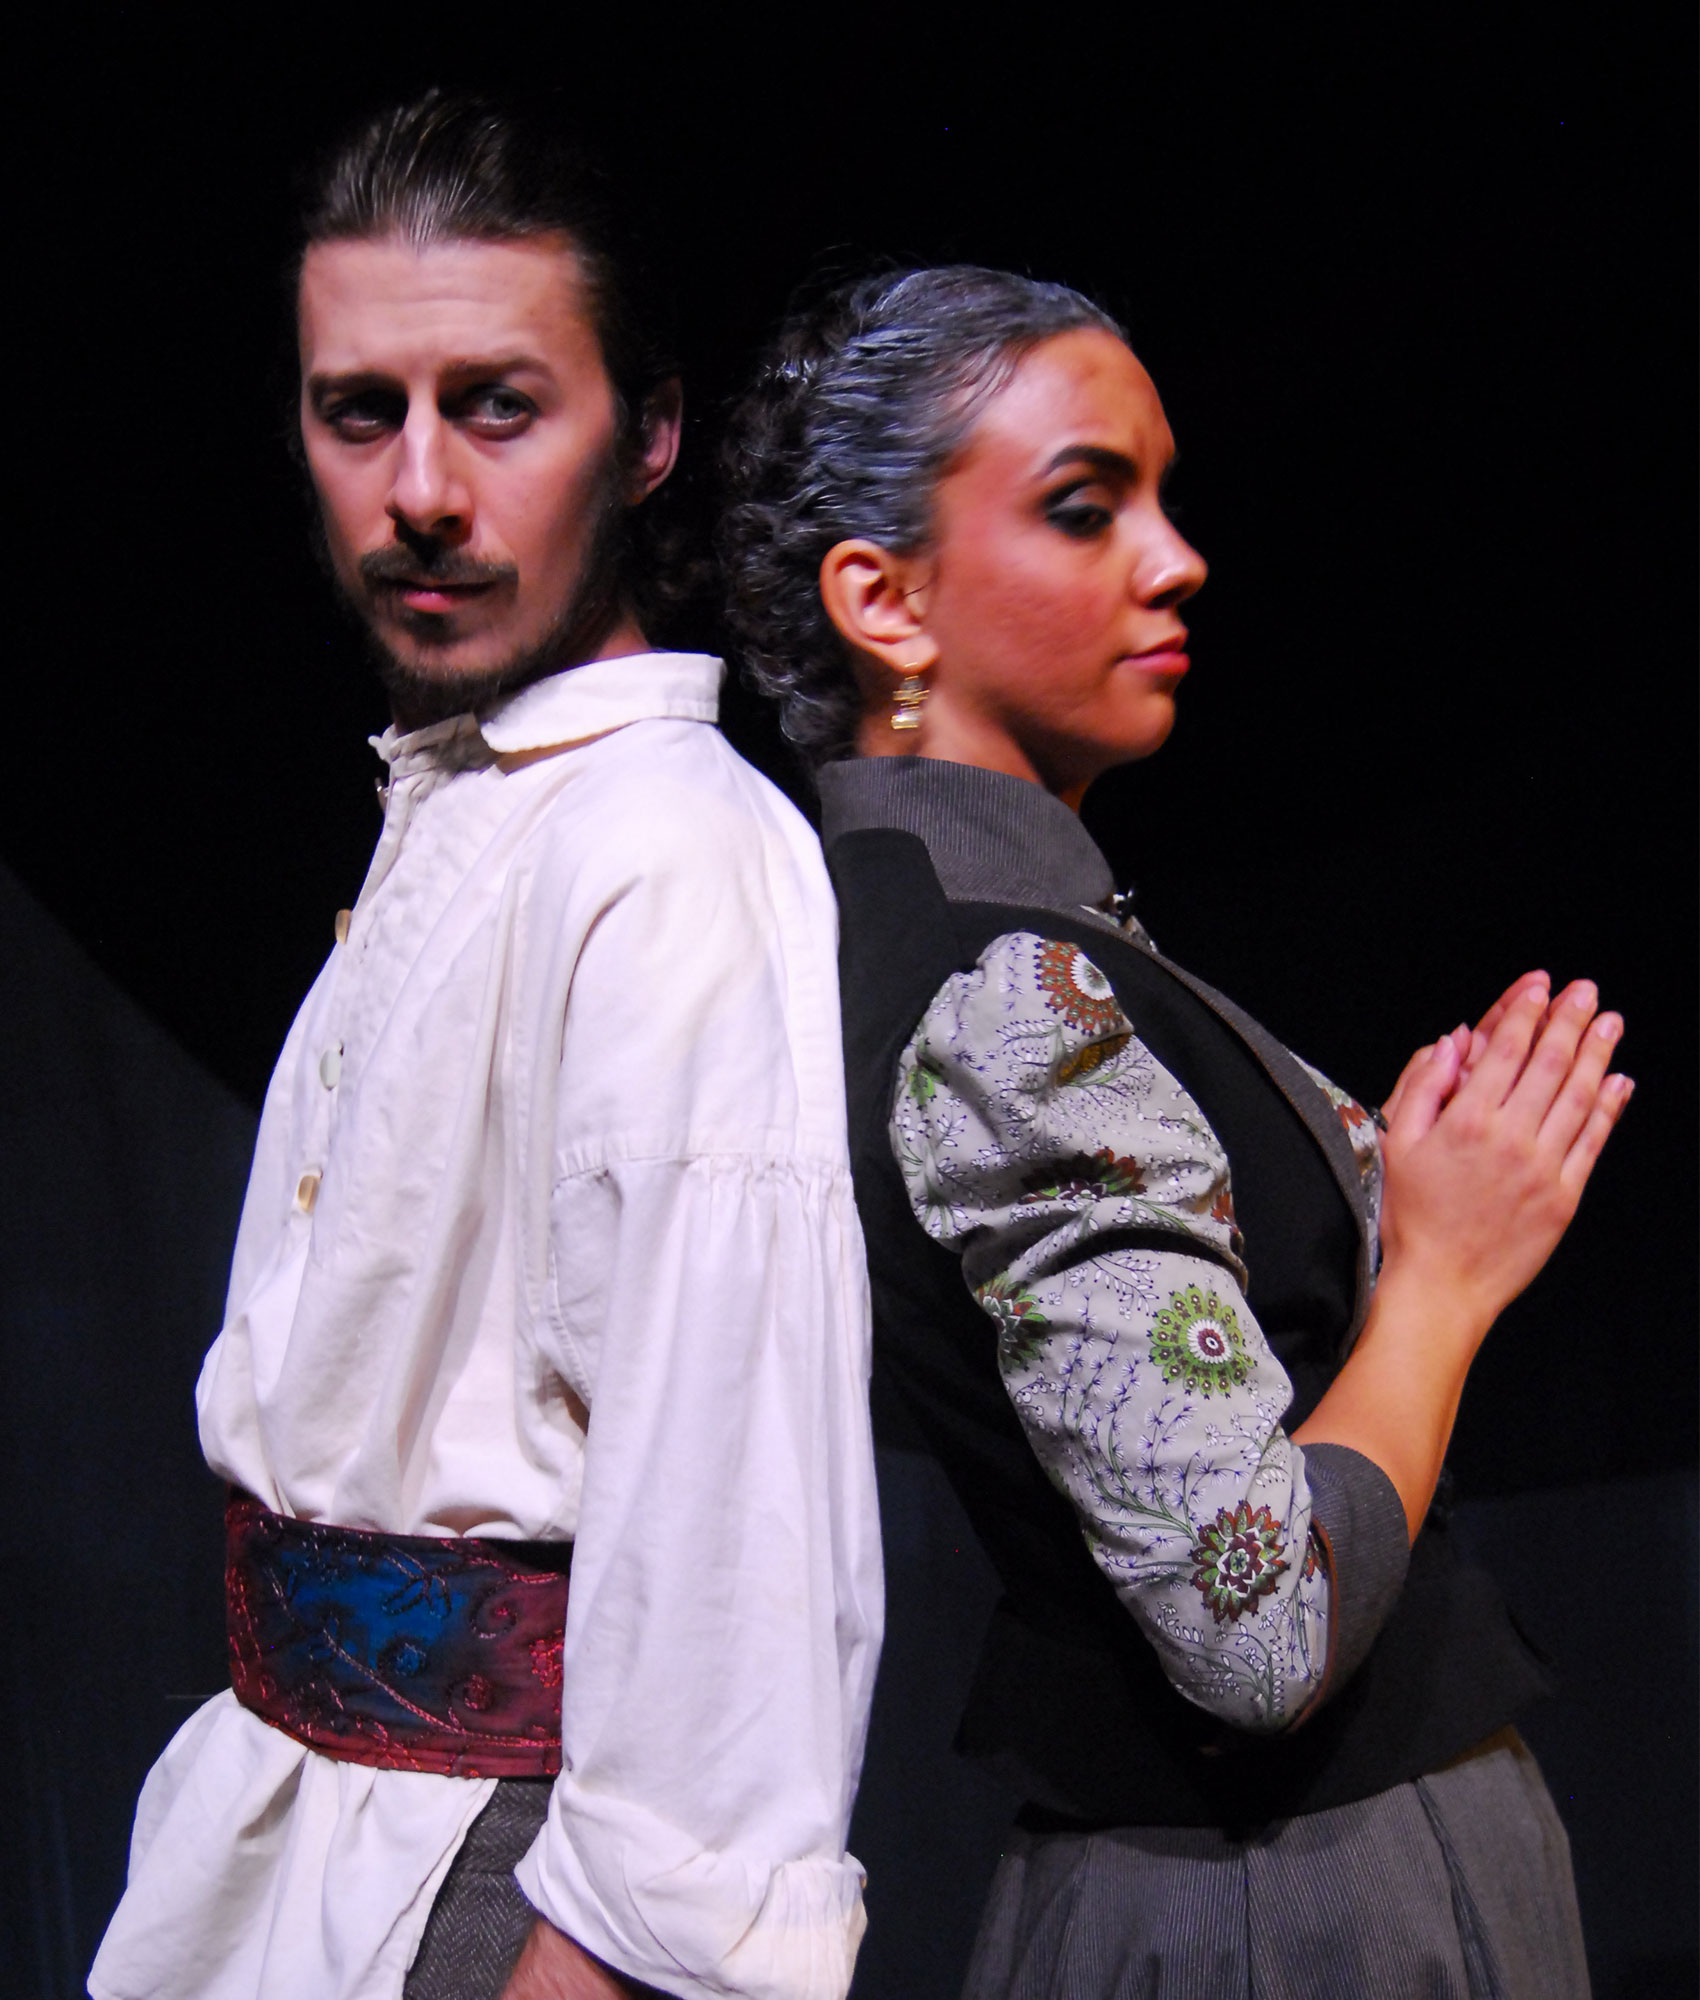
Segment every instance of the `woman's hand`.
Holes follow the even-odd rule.
[[[1533,971],[1522,976],[1510,986],[1490,1008],[1469,1035],[1469,1046],[1464,1058],[1464,1074],[1468,1075],[1482,1059],[1491,1037],[1508,1010],[1531,984],[1550,989],[1550,976],[1541,971]]]
[[[1463,1023],[1450,1033],[1461,1059],[1460,1082],[1470,1074],[1485,1053],[1491,1036],[1508,1009],[1524,990],[1536,985],[1544,989],[1550,988],[1550,976],[1539,970],[1522,975],[1499,997],[1473,1030]],[[1433,1052],[1434,1045],[1425,1045],[1413,1055],[1382,1107],[1383,1117],[1391,1124],[1410,1080],[1419,1073]]]
[[[1623,1025],[1616,1013],[1597,1015],[1596,989],[1587,981],[1573,982],[1550,1007],[1545,978],[1531,973],[1508,990],[1474,1033],[1458,1028],[1408,1065],[1391,1102],[1385,1146],[1387,1177],[1382,1223],[1385,1274],[1407,1266],[1484,1336],[1496,1315],[1538,1274],[1567,1228],[1601,1150],[1633,1087],[1627,1078],[1605,1074]]]
[[[1383,1266],[1372,1306],[1353,1353],[1295,1438],[1302,1446],[1326,1441],[1351,1447],[1381,1466],[1399,1493],[1413,1541],[1429,1508],[1470,1364],[1496,1316],[1539,1272],[1565,1231],[1604,1144],[1634,1087],[1627,1078],[1605,1074],[1623,1025],[1615,1013],[1596,1016],[1597,994],[1589,982],[1575,982],[1552,1004],[1546,976],[1532,973],[1507,990],[1474,1032],[1463,1025],[1411,1059],[1385,1109],[1387,1174],[1382,1218]]]

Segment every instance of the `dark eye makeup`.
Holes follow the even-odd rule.
[[[1072,482],[1046,495],[1042,508],[1047,522],[1072,539],[1090,540],[1108,531],[1113,521],[1113,509],[1097,496],[1103,493],[1103,480],[1096,478]]]
[[[323,396],[317,403],[319,418],[345,442],[369,443],[404,427],[408,408],[406,395],[395,388],[374,386]],[[537,405],[521,392],[502,382],[487,382],[456,390],[443,404],[444,415],[482,438],[498,440],[519,435],[537,416]]]
[[[371,388],[328,399],[321,405],[320,414],[324,422],[341,437],[350,442],[369,442],[400,426],[405,421],[406,399],[393,391]]]
[[[1045,494],[1040,504],[1047,523],[1074,540],[1090,540],[1106,534],[1112,528],[1116,511],[1125,492],[1138,481],[1132,462],[1119,460],[1114,468],[1077,476]],[[1158,501],[1166,517],[1172,521],[1176,514],[1169,486],[1176,462],[1172,459],[1163,469],[1158,480]]]
[[[456,395],[446,412],[484,438],[503,438],[517,435],[528,427],[538,412],[532,399],[507,384],[493,382],[479,384]]]

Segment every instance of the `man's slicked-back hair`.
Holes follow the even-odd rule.
[[[646,397],[678,370],[671,325],[633,223],[608,176],[541,105],[435,89],[367,121],[329,155],[312,185],[301,219],[301,250],[332,241],[398,238],[420,249],[445,241],[516,241],[558,234],[570,242],[581,266],[604,359],[627,425],[640,423]]]
[[[457,241],[514,242],[559,236],[571,246],[584,282],[590,316],[615,398],[620,454],[630,464],[642,453],[647,409],[654,392],[679,372],[671,304],[622,192],[597,159],[565,130],[566,110],[546,100],[434,89],[366,120],[323,158],[308,184],[300,216],[298,264],[317,244],[397,238],[419,249]],[[678,552],[653,499],[636,510],[623,578],[639,609],[654,613],[683,592]]]

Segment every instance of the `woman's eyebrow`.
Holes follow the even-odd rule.
[[[1043,469],[1044,476],[1070,465],[1086,464],[1105,477],[1113,480],[1132,483],[1137,479],[1137,468],[1132,460],[1123,453],[1108,448],[1088,445],[1071,445],[1057,452]]]

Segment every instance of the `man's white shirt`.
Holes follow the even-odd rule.
[[[397,1533],[574,1540],[563,1671],[563,1773],[519,1880],[546,1917],[612,1965],[675,1995],[840,2000],[863,1926],[860,1870],[844,1849],[879,1645],[882,1598],[867,1379],[867,1287],[847,1165],[831,887],[806,823],[713,729],[721,666],[705,656],[656,654],[587,664],[531,686],[490,715],[375,740],[390,773],[383,831],[350,924],[294,1022],[265,1103],[222,1328],[197,1388],[202,1444],[212,1469],[287,1515]],[[308,1750],[223,1694],[193,1715],[150,1774],[137,1810],[128,1889],[93,1968],[95,2000],[395,2000],[440,1882],[494,1783],[342,1764]]]

